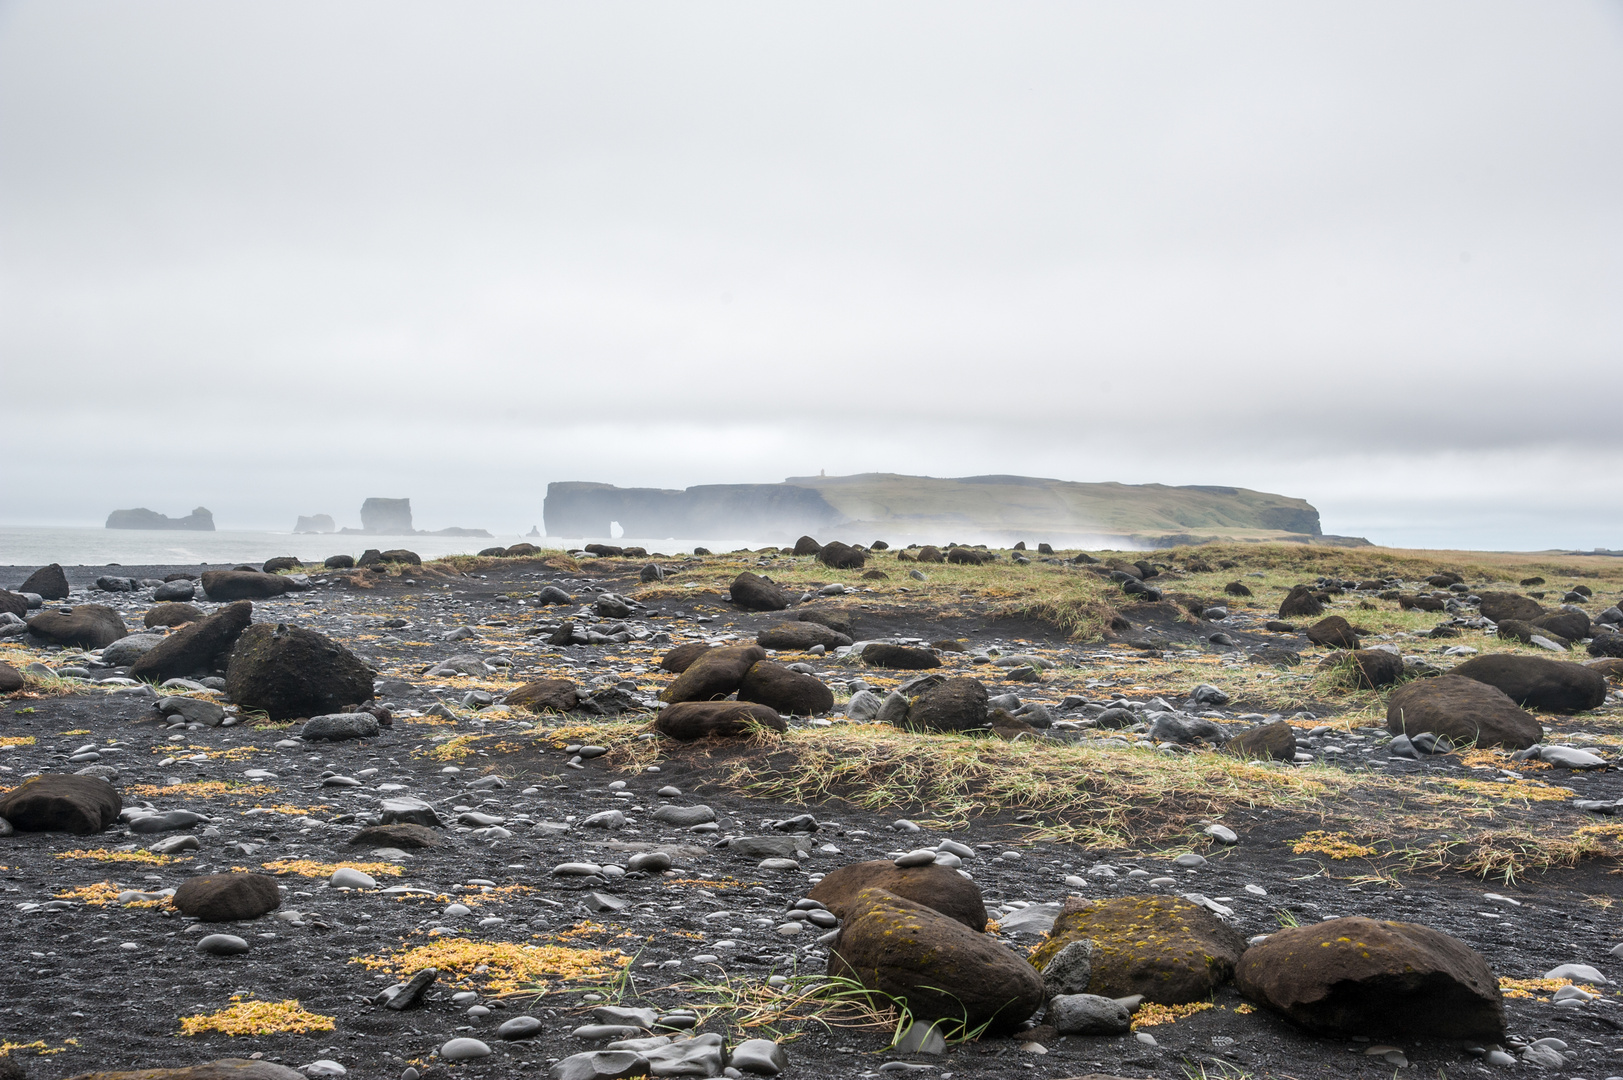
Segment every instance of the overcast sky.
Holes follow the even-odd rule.
[[[1240,485],[1309,498],[1329,531],[1414,546],[1623,548],[1623,5],[1612,3],[703,3],[260,3],[0,1],[0,524],[100,523],[111,508],[143,505],[175,516],[206,504],[222,528],[290,528],[295,515],[327,512],[352,525],[366,496],[411,496],[419,525],[528,529],[554,479],[669,486],[868,471]]]

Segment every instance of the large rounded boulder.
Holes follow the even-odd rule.
[[[1316,1033],[1345,1036],[1415,1035],[1428,1037],[1497,1040],[1505,1033],[1505,1014],[1497,979],[1479,954],[1457,939],[1418,924],[1380,921],[1354,916],[1280,930],[1245,951],[1235,975],[1242,994]]]
[[[180,626],[190,623],[198,622],[207,617],[207,613],[193,604],[180,602],[166,602],[157,604],[147,610],[143,617],[143,623],[147,628]]]
[[[860,569],[865,565],[866,555],[863,551],[839,541],[833,541],[822,546],[816,555],[818,561],[833,569]]]
[[[1281,604],[1278,614],[1279,619],[1284,619],[1320,616],[1325,608],[1311,588],[1305,585],[1294,586]]]
[[[664,670],[677,675],[685,671],[701,656],[713,647],[702,641],[690,641],[674,647],[663,656],[659,665]]]
[[[254,919],[279,907],[281,900],[276,879],[267,875],[243,872],[228,872],[188,878],[177,889],[172,902],[182,914],[209,922],[245,921]]]
[[[1017,954],[991,936],[973,930],[932,908],[872,887],[861,891],[830,949],[829,974],[852,978],[867,988],[901,1000],[915,1019],[929,1023],[941,1021],[966,1032],[984,1027],[992,1035],[1015,1030],[1041,1007],[1045,995],[1041,976]]]
[[[673,703],[710,700],[724,697],[738,690],[752,666],[767,658],[765,650],[757,645],[715,647],[702,653],[671,682],[660,695],[661,700]]]
[[[738,701],[765,704],[781,714],[800,716],[824,715],[833,709],[834,702],[833,692],[814,676],[793,670],[770,660],[760,660],[750,668],[738,691]]]
[[[746,571],[738,575],[731,584],[730,592],[733,603],[746,610],[757,611],[772,611],[783,610],[789,606],[790,598],[782,589],[760,576]]]
[[[218,602],[226,602],[247,599],[261,599],[279,596],[294,586],[286,576],[246,570],[206,571],[201,576],[202,588],[209,599]]]
[[[1325,658],[1319,666],[1325,669],[1342,669],[1350,682],[1359,689],[1376,689],[1394,684],[1404,679],[1405,669],[1401,655],[1382,649],[1355,649],[1348,651],[1338,651]]]
[[[1482,615],[1496,623],[1509,619],[1531,622],[1545,614],[1545,609],[1536,600],[1522,595],[1497,591],[1485,591],[1479,594],[1479,610]]]
[[[575,684],[568,679],[542,679],[527,683],[508,693],[505,699],[506,706],[536,713],[549,712],[564,713],[575,709],[579,703],[579,693]]]
[[[1306,628],[1304,633],[1310,642],[1318,645],[1337,649],[1358,650],[1360,642],[1356,632],[1346,619],[1338,615],[1331,615]]]
[[[803,620],[781,624],[758,631],[756,643],[767,649],[793,651],[804,651],[820,645],[828,650],[853,644],[850,637],[816,621]]]
[[[196,622],[192,622],[170,635],[136,661],[131,670],[131,677],[159,683],[168,679],[199,674],[206,675],[226,666],[240,636],[252,622],[253,607],[249,601],[237,601]]]
[[[66,576],[61,566],[55,562],[32,573],[15,591],[22,593],[33,593],[47,600],[63,600],[68,598],[70,590]]]
[[[864,647],[861,653],[862,662],[870,666],[901,670],[924,670],[942,666],[940,660],[931,650],[927,649],[881,642],[875,642]]]
[[[345,647],[317,632],[285,625],[260,623],[249,627],[241,634],[230,658],[227,676],[227,692],[233,702],[250,709],[265,711],[273,721],[337,713],[346,705],[362,704],[372,699],[375,672]]]
[[[977,932],[985,931],[987,915],[981,890],[975,883],[950,868],[933,863],[920,866],[898,867],[892,859],[882,859],[847,865],[830,872],[806,894],[843,919],[856,909],[859,894],[866,889],[880,889],[931,908]]]
[[[48,773],[29,778],[0,799],[0,819],[7,820],[18,832],[63,832],[79,835],[90,835],[100,832],[116,821],[123,807],[122,798],[110,783],[97,777],[70,774]]]
[[[690,701],[671,705],[660,712],[654,726],[657,732],[684,742],[705,738],[736,738],[745,737],[767,730],[782,732],[788,729],[778,712],[765,705],[738,701]]]
[[[909,729],[918,731],[959,732],[980,728],[986,724],[989,715],[988,694],[984,684],[975,678],[957,677],[925,689],[910,702],[903,722]]]
[[[1475,680],[1497,688],[1519,705],[1560,712],[1576,712],[1597,708],[1605,702],[1607,686],[1604,678],[1581,664],[1511,653],[1498,653],[1476,657],[1453,669],[1452,674]]]
[[[305,1075],[287,1066],[264,1060],[233,1058],[225,1058],[199,1064],[166,1068],[143,1068],[130,1071],[97,1071],[75,1075],[67,1080],[306,1080]]]
[[[45,611],[29,620],[27,625],[34,634],[53,644],[84,649],[101,649],[126,636],[129,632],[118,611],[108,606],[97,604],[80,604],[68,609]]]
[[[1387,728],[1390,733],[1411,736],[1423,733],[1445,735],[1457,746],[1471,744],[1523,750],[1543,739],[1543,729],[1537,719],[1520,708],[1505,693],[1490,685],[1456,674],[1411,682],[1392,692],[1387,701]]]
[[[1046,939],[1031,956],[1030,962],[1039,972],[1065,947],[1077,941],[1092,941],[1091,973],[1086,993],[1115,998],[1141,994],[1148,1001],[1164,1004],[1183,1004],[1208,998],[1214,989],[1230,980],[1245,946],[1240,936],[1203,907],[1176,896],[1126,896],[1097,900],[1072,898],[1065,903]]]

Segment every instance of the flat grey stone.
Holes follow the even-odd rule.
[[[777,1042],[766,1039],[750,1039],[735,1045],[728,1063],[733,1068],[748,1074],[770,1076],[780,1073],[788,1064],[788,1055]]]
[[[535,1017],[527,1015],[520,1015],[504,1021],[497,1029],[497,1037],[506,1040],[512,1041],[530,1038],[540,1033],[543,1029],[543,1022]]]
[[[492,1051],[488,1045],[477,1039],[466,1037],[458,1037],[450,1040],[440,1047],[440,1058],[447,1061],[470,1060],[491,1056]]]
[[[668,804],[656,809],[652,816],[655,820],[680,827],[687,827],[716,821],[717,815],[713,809],[704,805],[684,807]]]
[[[210,934],[199,940],[196,945],[197,951],[210,955],[222,956],[242,954],[249,952],[249,943],[244,939],[235,935],[223,934]]]
[[[1120,1002],[1112,998],[1083,993],[1055,996],[1050,1003],[1047,1019],[1061,1035],[1105,1035],[1126,1033],[1130,1028],[1131,1019],[1128,1009]]]

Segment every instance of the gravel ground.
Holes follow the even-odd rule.
[[[126,804],[198,811],[197,849],[145,863],[156,837],[115,827],[101,836],[19,835],[0,840],[0,933],[8,958],[0,1031],[18,1061],[32,1078],[260,1055],[298,1068],[325,1058],[362,1077],[397,1077],[409,1066],[437,1075],[519,1076],[596,1045],[571,1035],[603,1001],[703,1012],[702,1029],[735,1037],[738,1017],[700,982],[758,995],[769,978],[819,975],[827,958],[818,927],[779,931],[818,873],[952,838],[976,851],[964,864],[999,915],[1072,896],[1196,891],[1225,908],[1243,936],[1344,914],[1412,920],[1456,936],[1481,952],[1501,978],[1531,979],[1562,963],[1593,964],[1614,981],[1595,1002],[1556,1006],[1545,990],[1506,1001],[1513,1036],[1564,1041],[1566,1064],[1539,1075],[1596,1079],[1623,1073],[1623,1039],[1614,983],[1623,979],[1615,861],[1591,861],[1507,884],[1465,875],[1405,873],[1381,881],[1289,844],[1315,825],[1312,815],[1260,806],[1225,816],[1240,842],[1207,847],[1204,866],[1175,867],[1172,855],[1031,842],[1016,810],[974,818],[950,834],[896,824],[931,817],[931,806],[904,803],[871,813],[838,798],[812,806],[742,796],[720,783],[730,766],[761,753],[747,746],[666,747],[655,770],[629,770],[624,752],[573,761],[584,723],[482,718],[462,703],[479,681],[424,677],[426,667],[455,653],[499,658],[507,682],[560,673],[647,700],[666,679],[656,660],[674,641],[752,633],[782,616],[740,614],[706,587],[623,620],[633,639],[599,646],[546,647],[546,629],[580,608],[539,608],[525,597],[556,583],[587,604],[596,592],[631,592],[639,565],[601,562],[583,579],[521,561],[466,577],[319,578],[315,589],[255,603],[255,620],[303,624],[342,640],[378,667],[396,723],[374,740],[305,746],[275,726],[168,727],[145,694],[80,684],[5,702],[0,782],[81,767],[67,760],[89,747],[116,770]],[[900,1060],[959,1077],[1188,1076],[1369,1077],[1395,1074],[1378,1042],[1314,1039],[1226,990],[1206,1010],[1123,1037],[1057,1037],[1051,1029],[952,1047],[944,1056],[894,1054],[889,1030],[790,1025],[788,1077],[858,1077]],[[1130,650],[1113,666],[1037,624],[894,606],[865,616],[860,636],[952,637],[1057,659],[1064,674],[1039,685],[995,682],[996,669],[946,654],[992,687],[1058,707],[1065,697],[1148,699],[1131,688]],[[122,906],[119,892],[173,889],[191,874],[269,865],[285,886],[281,912],[244,925],[204,926],[153,903]],[[475,972],[481,944],[551,945],[588,966],[598,950],[624,950],[630,979],[550,980],[552,993],[504,995],[501,962]],[[347,843],[381,799],[409,795],[433,802],[448,825],[442,847],[382,855]],[[179,1035],[182,1018],[217,1012],[237,1000],[286,1001],[335,1020],[334,1030],[269,1036]],[[766,870],[716,844],[728,836],[786,836],[770,824],[810,812],[819,825],[797,870]],[[1345,768],[1431,776],[1476,775],[1453,754],[1417,762],[1391,761],[1368,731],[1360,742],[1339,733],[1308,741],[1314,752],[1336,738]],[[425,945],[451,958],[421,1007],[395,1012],[372,1002],[413,965],[389,957]],[[1410,1076],[1524,1072],[1482,1064],[1464,1042],[1412,1039],[1399,1043]],[[566,861],[609,865],[654,848],[672,855],[672,871],[582,879],[553,872]],[[1623,798],[1614,770],[1541,777],[1589,799]],[[1557,834],[1597,820],[1556,801],[1527,804],[1526,813]],[[654,820],[661,806],[710,806],[717,820],[697,831]],[[487,1041],[492,1056],[450,1065],[432,1054],[457,1035]],[[229,957],[201,954],[197,940],[219,930],[244,937],[250,951]],[[363,865],[378,887],[346,891],[327,884],[332,864]],[[1620,710],[1617,704],[1570,723],[1572,732],[1613,733]],[[17,647],[9,658],[70,667],[94,657]],[[537,1038],[503,1042],[495,1029],[520,1014],[542,1021]],[[138,593],[74,596],[119,604],[133,626],[150,601]],[[831,684],[883,675],[804,657]],[[624,829],[586,829],[587,815],[618,808]],[[447,736],[511,734],[458,751]],[[108,569],[67,568],[77,590]],[[1150,627],[1164,641],[1190,632],[1170,620]],[[123,567],[121,575],[162,577],[172,567]],[[1023,953],[1041,934],[1003,932]],[[1228,632],[1243,645],[1266,637],[1240,625]],[[31,568],[0,568],[0,580],[16,585]],[[1220,711],[1237,723],[1244,701]]]

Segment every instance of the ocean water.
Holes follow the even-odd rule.
[[[561,550],[576,549],[589,542],[641,547],[671,555],[691,552],[696,544],[718,552],[762,545],[740,541],[680,541],[669,539],[524,537],[517,535],[483,538],[422,535],[397,536],[340,534],[304,535],[271,531],[226,530],[210,532],[124,530],[95,527],[0,526],[0,566],[38,566],[55,562],[67,566],[104,566],[110,563],[137,566],[238,563],[256,564],[277,556],[294,556],[305,562],[318,562],[333,554],[359,555],[368,548],[407,548],[427,559],[456,554],[473,554],[484,548],[530,542],[540,547]]]

